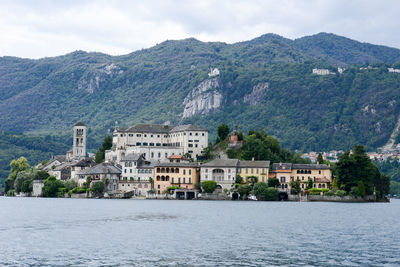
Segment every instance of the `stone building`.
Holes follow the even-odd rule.
[[[73,142],[72,155],[73,159],[81,159],[86,157],[87,129],[86,125],[81,122],[79,122],[74,125],[73,130],[74,131],[73,136]]]
[[[81,186],[85,183],[90,176],[92,183],[99,181],[104,182],[106,186],[106,191],[110,194],[114,194],[119,193],[118,184],[121,173],[121,169],[109,163],[102,163],[85,170],[79,173],[80,177],[83,177],[78,180],[78,185]]]

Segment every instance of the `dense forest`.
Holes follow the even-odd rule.
[[[332,34],[321,33],[293,40],[272,34],[267,34],[248,41],[231,44],[216,42],[202,42],[192,38],[178,41],[166,41],[148,49],[144,49],[122,56],[116,56],[78,51],[62,56],[35,60],[10,57],[0,57],[0,131],[19,133],[21,140],[26,140],[26,134],[45,137],[52,136],[69,147],[71,143],[71,128],[78,121],[82,121],[89,126],[88,145],[92,152],[99,147],[103,138],[117,125],[124,126],[142,122],[147,123],[197,124],[210,130],[210,140],[215,140],[217,126],[226,122],[232,130],[237,124],[243,132],[262,129],[270,135],[278,139],[283,148],[305,151],[320,151],[332,149],[350,149],[357,144],[365,144],[367,150],[374,150],[387,142],[394,129],[400,113],[400,74],[388,72],[387,67],[400,68],[400,50],[356,41]],[[48,152],[17,145],[8,139],[12,133],[2,143],[1,153],[8,155],[0,160],[8,161],[16,156],[26,155],[31,164],[42,157],[32,151],[57,155],[57,146],[53,147],[47,142]],[[198,102],[199,110],[192,116],[183,116],[188,101],[194,98],[195,92],[200,93],[199,101],[205,101],[210,94],[220,96],[220,101],[209,100],[207,104]],[[332,74],[322,76],[311,74],[314,68],[328,68]],[[217,67],[220,74],[216,77],[209,77],[208,72]],[[213,79],[217,81],[214,87],[200,86]],[[210,109],[203,109],[208,104],[219,104]],[[343,74],[339,73],[337,67],[345,68]],[[369,65],[370,69],[359,69]]]

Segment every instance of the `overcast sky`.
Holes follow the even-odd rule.
[[[150,47],[168,39],[180,39],[191,37],[204,41],[221,41],[229,43],[251,39],[266,33],[274,33],[292,39],[321,32],[329,32],[348,37],[356,40],[400,48],[400,1],[396,0],[375,1],[363,0],[298,0],[288,1],[248,0],[216,1],[202,0],[194,1],[152,0],[128,1],[108,0],[100,1],[72,0],[58,1],[42,0],[8,1],[0,0],[0,56],[13,56],[33,58],[62,55],[76,50],[95,51],[116,55],[126,54],[138,49]]]

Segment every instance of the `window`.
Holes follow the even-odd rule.
[[[195,136],[198,136],[198,133],[196,131]]]
[[[132,137],[134,135],[132,134],[128,134],[129,137]]]
[[[151,152],[151,158],[154,158],[154,152]]]
[[[281,177],[280,181],[281,179],[281,181],[279,182],[284,183],[286,182],[286,177]]]
[[[136,146],[141,146],[141,144],[142,143],[138,142],[137,141]]]
[[[144,137],[147,137],[146,133],[145,135],[144,133]]]
[[[321,174],[321,170],[319,170],[319,174]]]
[[[174,183],[174,177],[172,177],[172,181],[170,182]]]
[[[206,134],[202,133],[202,137],[203,136]]]
[[[124,169],[124,173],[127,173],[127,169]]]
[[[178,177],[178,182],[180,185],[181,182],[180,177]]]
[[[184,176],[183,179],[183,183],[186,183],[186,180]]]
[[[190,131],[189,135],[192,136],[192,133]]]
[[[152,133],[150,137],[153,137],[153,135]]]
[[[157,135],[157,138],[160,138],[160,135]]]
[[[184,176],[186,174],[186,170],[184,168],[183,172]]]
[[[168,158],[168,153],[165,153],[165,158]]]
[[[189,168],[188,173],[190,176],[191,174],[191,170]]]
[[[189,182],[188,180],[188,183],[191,183],[191,178],[188,178]]]
[[[154,146],[154,143],[150,143],[149,146]]]
[[[148,146],[148,144],[149,143],[145,142],[144,141],[143,146]]]
[[[130,169],[130,173],[132,173],[132,169]]]
[[[193,144],[188,144],[188,147],[193,147]]]
[[[141,134],[136,134],[137,137],[141,137]]]
[[[156,146],[159,147],[161,146],[161,143],[156,143]]]
[[[196,149],[198,146],[198,144],[195,144]]]

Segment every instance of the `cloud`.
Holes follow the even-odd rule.
[[[400,2],[394,1],[376,2],[378,1],[312,0],[270,1],[253,0],[185,1],[174,0],[157,1],[153,0],[139,1],[124,1],[120,0],[100,1],[62,1],[39,0],[35,1],[3,1],[0,7],[0,55],[36,58],[60,55],[76,50],[96,51],[115,55],[126,54],[138,49],[149,47],[168,39],[178,39],[194,37],[204,41],[221,41],[231,43],[251,39],[265,33],[275,33],[291,39],[324,31],[338,34],[357,40],[396,47],[400,47],[400,36],[398,32],[400,22],[396,13],[400,8]]]

